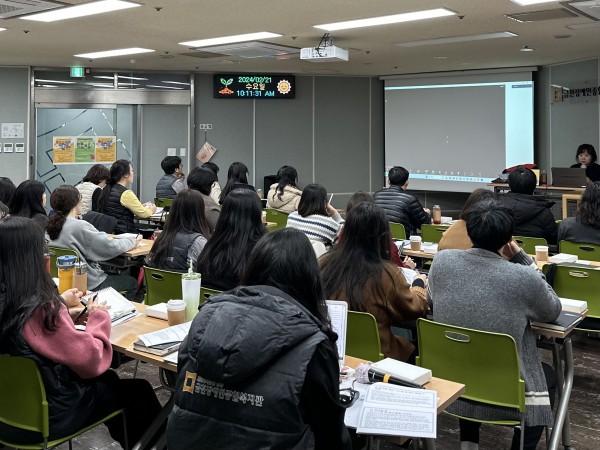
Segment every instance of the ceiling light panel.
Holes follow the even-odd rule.
[[[510,0],[513,2],[520,5],[521,6],[526,6],[545,3],[550,3],[555,1],[557,0]]]
[[[391,24],[407,22],[442,17],[456,15],[456,12],[443,8],[437,8],[428,10],[392,15],[353,20],[319,25],[315,25],[314,28],[316,28],[328,31],[333,31],[357,28]]]
[[[20,19],[46,22],[51,22],[87,16],[137,7],[141,6],[140,4],[121,0],[102,0],[102,1],[87,3],[74,6],[61,8],[54,10],[22,17]]]
[[[240,42],[253,41],[251,40],[274,38],[280,37],[283,35],[269,32],[256,32],[258,33],[253,33],[238,35],[227,36],[221,37],[181,42],[178,44],[194,48],[203,47]]]
[[[401,47],[413,47],[431,45],[448,44],[493,39],[515,37],[519,35],[511,32],[506,31],[502,32],[499,32],[471,35],[458,36],[439,38],[424,40],[403,42],[392,44]]]
[[[156,50],[141,48],[126,48],[124,49],[120,49],[89,53],[79,54],[73,56],[78,57],[92,59],[96,59],[108,57],[120,56],[152,52]]]

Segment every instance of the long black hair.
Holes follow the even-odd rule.
[[[72,209],[77,206],[81,199],[81,194],[75,187],[68,185],[61,185],[52,192],[50,200],[50,204],[55,213],[54,215],[49,218],[46,226],[46,230],[51,240],[57,240],[60,234],[67,217]]]
[[[319,260],[326,298],[342,298],[347,301],[351,310],[362,311],[366,309],[364,302],[364,289],[368,285],[375,290],[378,297],[386,298],[380,281],[387,264],[389,264],[390,240],[389,222],[385,213],[380,207],[372,203],[362,202],[355,205],[349,212],[343,229],[341,241]]]
[[[0,202],[1,202],[8,206],[13,196],[16,189],[15,185],[10,178],[6,177],[0,177]]]
[[[49,331],[54,331],[57,326],[60,306],[63,302],[49,273],[46,269],[44,254],[45,242],[43,234],[39,232],[39,226],[31,219],[15,216],[9,216],[0,220],[0,342],[6,352],[6,342],[16,342],[20,339],[23,326],[37,308],[41,309],[45,328]],[[25,280],[23,274],[28,278]]]
[[[587,185],[582,195],[582,200],[577,215],[581,223],[595,228],[600,229],[600,182],[592,182]]]
[[[174,199],[169,211],[169,215],[163,230],[153,245],[149,258],[156,267],[162,267],[166,266],[167,260],[171,255],[175,238],[178,233],[199,233],[208,239],[211,235],[209,226],[204,211],[204,201],[200,192],[190,189],[184,189],[178,193]]]
[[[276,194],[281,201],[283,196],[284,189],[287,185],[297,188],[296,184],[298,176],[297,172],[295,168],[291,166],[283,165],[279,170],[276,177],[278,183],[273,196],[273,200]]]
[[[45,191],[45,187],[42,182],[35,180],[25,180],[16,189],[12,198],[9,206],[11,214],[28,218],[32,218],[37,214],[47,215],[43,204],[43,195]]]
[[[235,162],[230,165],[228,172],[228,180],[220,195],[219,199],[219,203],[223,204],[225,199],[232,190],[235,183],[248,183],[247,177],[248,173],[248,169],[246,165],[240,162]]]
[[[242,285],[266,285],[276,287],[292,297],[318,318],[328,331],[328,335],[333,342],[338,337],[332,332],[326,305],[324,293],[314,250],[309,240],[303,232],[292,228],[285,228],[267,234],[260,239],[254,248],[249,258],[247,268],[241,280]]]
[[[326,216],[328,215],[326,211],[327,195],[327,191],[322,185],[316,184],[309,184],[304,188],[298,207],[298,212],[300,216],[305,217],[315,214]]]
[[[128,176],[131,170],[131,162],[126,160],[117,160],[117,161],[113,163],[110,169],[110,176],[107,181],[105,186],[102,191],[99,201],[99,211],[104,212],[104,209],[107,198],[109,197],[113,187],[124,177]]]
[[[198,259],[197,268],[202,275],[211,278],[217,278],[224,275],[228,276],[232,275],[239,280],[246,267],[248,256],[256,243],[265,233],[265,228],[262,222],[262,204],[254,191],[243,189],[233,191],[226,197],[212,236],[208,241]]]

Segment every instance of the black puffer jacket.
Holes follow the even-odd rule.
[[[102,212],[117,219],[117,223],[114,229],[114,234],[131,233],[137,233],[138,229],[134,222],[134,216],[133,212],[121,204],[121,195],[128,189],[120,184],[115,184],[112,188],[108,196],[105,200]]]
[[[388,188],[381,189],[373,194],[375,204],[381,207],[385,212],[390,222],[401,223],[404,225],[407,235],[408,236],[415,233],[416,229],[422,225],[431,222],[430,215],[424,211],[422,206],[417,197],[405,191],[399,186],[392,185]]]
[[[349,436],[343,422],[344,411],[339,404],[337,352],[333,343],[327,338],[319,321],[306,309],[280,290],[265,286],[239,288],[210,298],[201,308],[180,348],[174,408],[169,418],[167,429],[168,448],[172,450],[231,449],[343,449],[350,448]]]
[[[556,244],[558,228],[550,208],[554,205],[554,202],[549,202],[542,197],[531,195],[510,192],[499,197],[502,203],[513,210],[515,215],[515,226],[514,235],[518,236],[535,237],[543,238],[547,240],[549,244]]]

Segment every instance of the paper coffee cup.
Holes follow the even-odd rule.
[[[549,256],[549,247],[547,246],[535,246],[536,260],[537,261],[547,261]]]
[[[185,322],[185,314],[186,304],[184,300],[176,299],[174,300],[169,300],[167,303],[167,315],[168,325],[171,326],[177,325]]]
[[[414,251],[419,251],[421,250],[421,246],[422,240],[421,236],[416,235],[414,236],[410,236],[410,242],[411,250]]]

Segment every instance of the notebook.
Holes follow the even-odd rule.
[[[585,187],[587,184],[586,173],[585,169],[577,168],[567,168],[551,167],[553,186],[570,187]]]
[[[344,365],[347,326],[348,304],[344,301],[326,300],[326,302],[333,330],[338,336],[337,345],[340,366]]]
[[[87,300],[91,299],[96,294],[98,294],[97,302],[106,302],[110,307],[108,310],[111,320],[113,326],[128,320],[134,317],[138,314],[134,304],[127,299],[112,287],[107,287],[107,288],[94,292],[89,291],[83,298]]]

